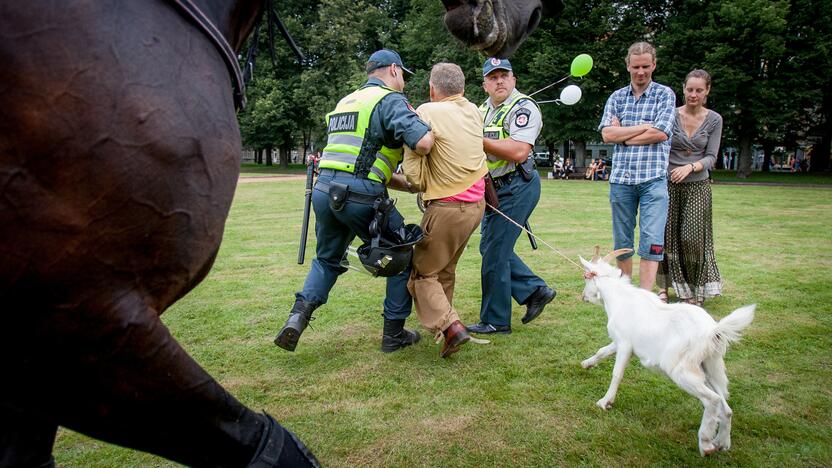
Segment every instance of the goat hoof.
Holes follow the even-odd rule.
[[[713,446],[707,447],[700,447],[700,453],[703,457],[711,455],[716,452],[718,451],[718,447],[711,445]]]
[[[590,368],[595,367],[596,364],[591,361],[592,360],[588,359],[581,362],[581,366],[585,369],[589,369]]]
[[[613,402],[604,400],[605,399],[601,399],[595,404],[603,410],[608,410],[612,408],[613,404]]]

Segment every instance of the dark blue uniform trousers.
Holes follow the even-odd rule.
[[[514,252],[514,246],[522,230],[494,211],[487,211],[482,221],[480,251],[482,258],[481,276],[482,298],[480,317],[481,321],[492,325],[505,326],[511,324],[512,298],[522,305],[538,287],[547,285],[542,279],[533,273],[530,269]],[[500,211],[521,225],[525,224],[539,201],[541,189],[539,176],[536,171],[532,171],[532,178],[528,182],[519,174],[515,175],[510,184],[504,185],[497,190]]]
[[[380,183],[357,177],[347,172],[322,169],[312,195],[312,202],[316,218],[315,228],[317,241],[316,258],[312,260],[312,267],[306,278],[302,291],[297,293],[295,297],[309,301],[324,304],[339,275],[348,270],[340,264],[350,244],[356,236],[365,242],[370,240],[369,225],[375,214],[373,206],[348,200],[340,211],[333,211],[329,206],[328,188],[322,188],[324,184],[328,185],[332,181],[348,185],[351,192],[357,192],[367,195],[383,195],[386,187]],[[404,319],[411,314],[412,299],[406,286],[412,268],[409,264],[407,269],[396,276],[387,278],[386,297],[383,305],[384,317],[388,319]],[[395,208],[390,215],[390,226],[394,229],[404,224],[404,219]]]

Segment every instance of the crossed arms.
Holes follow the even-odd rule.
[[[601,132],[604,143],[615,143],[628,145],[629,146],[654,144],[668,140],[668,135],[650,124],[643,124],[632,126],[622,126],[618,118],[614,116],[610,125],[603,128]]]

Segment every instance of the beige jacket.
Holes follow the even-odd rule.
[[[455,95],[436,102],[422,104],[417,110],[419,117],[430,125],[435,139],[434,147],[427,156],[421,156],[405,146],[403,169],[407,180],[419,191],[424,192],[423,199],[430,200],[444,198],[464,192],[488,172],[483,145],[482,117],[477,107],[461,95]]]

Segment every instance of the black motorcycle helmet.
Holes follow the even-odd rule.
[[[387,277],[398,275],[407,268],[411,261],[414,245],[422,240],[424,234],[420,226],[415,224],[408,224],[399,229],[397,233],[388,233],[388,237],[383,237],[378,234],[372,238],[371,242],[365,243],[357,249],[358,256],[364,268],[374,276]]]

